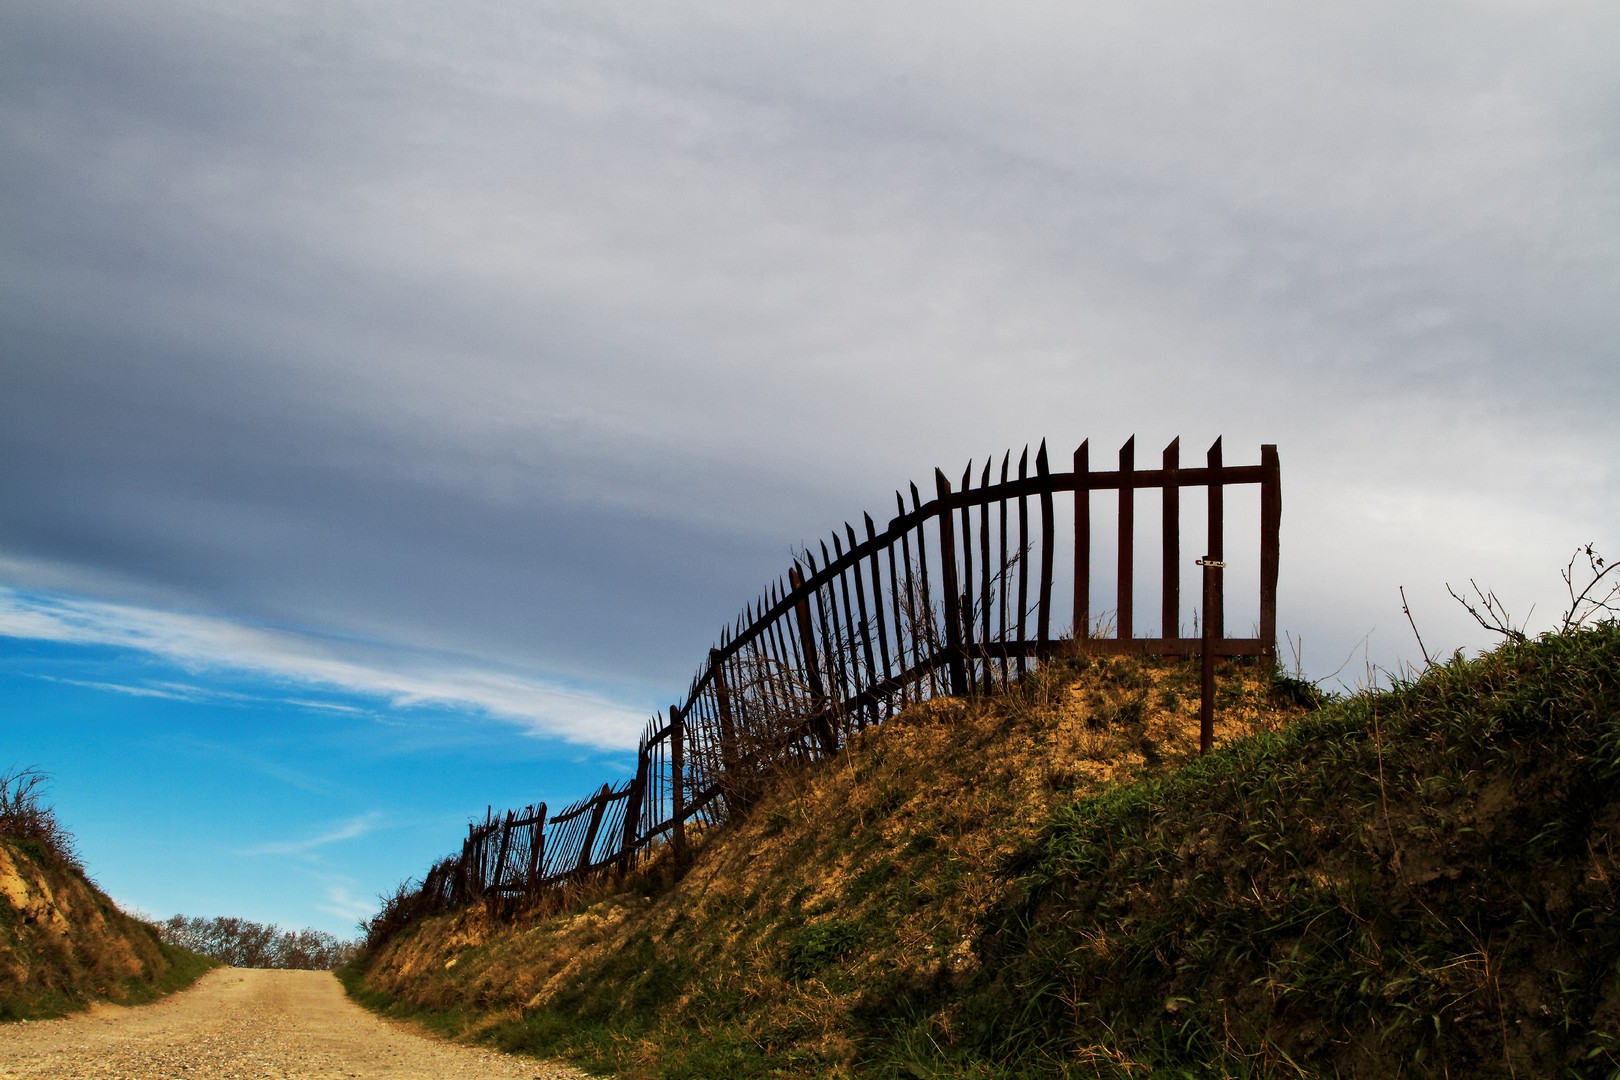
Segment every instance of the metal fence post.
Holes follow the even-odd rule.
[[[1210,614],[1220,595],[1220,575],[1225,563],[1217,559],[1206,557],[1196,561],[1202,567],[1201,662],[1200,695],[1200,754],[1207,753],[1212,746],[1215,687],[1215,643],[1219,635]]]

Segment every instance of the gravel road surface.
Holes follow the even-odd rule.
[[[352,1078],[406,1080],[584,1080],[588,1075],[567,1066],[446,1043],[373,1015],[348,999],[331,973],[224,968],[208,974],[192,988],[152,1004],[130,1008],[100,1005],[90,1012],[58,1020],[0,1025],[0,1078],[38,1080],[331,1080]]]

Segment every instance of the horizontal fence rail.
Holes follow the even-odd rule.
[[[1281,483],[1277,447],[1263,444],[1258,465],[1227,465],[1218,438],[1198,465],[1182,466],[1179,438],[1166,446],[1156,468],[1137,468],[1134,437],[1120,449],[1116,469],[1093,470],[1087,442],[1074,451],[1067,471],[1053,471],[1045,448],[967,469],[955,484],[938,469],[929,500],[912,484],[882,529],[869,514],[798,557],[722,634],[679,704],[651,720],[641,736],[634,778],[602,787],[548,818],[544,802],[471,824],[460,854],[431,867],[416,897],[422,913],[535,895],[611,871],[622,876],[666,848],[684,864],[689,830],[720,824],[742,813],[780,767],[834,755],[856,733],[929,696],[997,692],[1048,656],[1085,654],[1204,656],[1207,687],[1214,656],[1275,658]],[[1252,637],[1225,636],[1225,495],[1228,488],[1259,486],[1258,620]],[[1161,584],[1157,636],[1137,635],[1137,496],[1158,492]],[[1203,593],[1196,636],[1181,634],[1182,493],[1189,488],[1204,493]],[[1093,616],[1094,509],[1113,503],[1115,572],[1111,627]],[[1053,626],[1058,528],[1072,528],[1069,623],[1066,635]],[[1069,504],[1069,521],[1059,522],[1059,498]],[[1211,696],[1206,689],[1205,745]]]

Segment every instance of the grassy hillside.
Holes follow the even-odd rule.
[[[161,943],[154,927],[123,913],[87,878],[72,851],[71,838],[57,826],[53,814],[34,799],[29,772],[0,778],[0,1022],[56,1016],[101,1000],[127,1004],[144,1001],[189,984],[215,963],[197,955]]]
[[[1620,627],[1512,644],[1476,661],[1454,660],[1389,693],[1357,696],[1281,732],[1235,743],[1219,755],[1062,809],[1011,868],[1020,890],[987,921],[979,949],[988,974],[952,1003],[962,1045],[995,1060],[1065,1063],[1091,1055],[1163,1065],[1216,1061],[1231,1073],[1474,1076],[1613,1076],[1620,1067],[1620,918],[1615,840],[1620,807]]]
[[[629,1076],[1431,1076],[1613,1076],[1620,1072],[1620,943],[1614,839],[1620,778],[1620,629],[1614,625],[1510,645],[1475,661],[1456,659],[1388,692],[1363,694],[1304,714],[1299,689],[1236,666],[1222,676],[1222,747],[1196,760],[1196,668],[1132,661],[1055,664],[1003,699],[931,702],[869,733],[847,756],[785,780],[740,827],[715,834],[684,878],[580,899],[565,910],[492,926],[477,912],[420,923],[372,951],[350,982],[364,998],[509,1048],[563,1055]]]
[[[842,757],[783,778],[742,824],[711,836],[679,883],[649,879],[624,892],[584,898],[561,913],[492,926],[479,911],[417,924],[370,957],[365,986],[409,1008],[429,1010],[446,1030],[476,1029],[507,1045],[570,1055],[632,1075],[763,1075],[775,1068],[806,1076],[849,1075],[891,1018],[908,1014],[918,994],[935,986],[962,986],[980,969],[975,948],[982,924],[1015,885],[996,870],[1034,840],[1043,821],[1077,796],[1188,760],[1197,748],[1197,667],[1147,660],[1054,663],[1002,698],[929,701],[868,732]],[[1223,673],[1219,730],[1225,736],[1278,727],[1302,711],[1299,703],[1273,697],[1270,675],[1238,663]]]

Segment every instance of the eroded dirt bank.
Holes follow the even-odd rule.
[[[7,1080],[115,1078],[119,1080],[194,1080],[199,1077],[248,1080],[327,1080],[333,1078],[512,1080],[580,1080],[586,1075],[564,1065],[514,1057],[438,1041],[407,1027],[375,1017],[349,1000],[331,973],[226,968],[208,974],[191,989],[154,1004],[138,1007],[98,1006],[89,1013],[58,1020],[0,1026],[0,1078]]]

